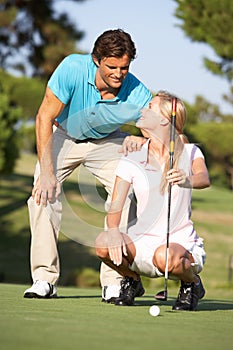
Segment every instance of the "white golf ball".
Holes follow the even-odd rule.
[[[160,308],[156,305],[152,305],[149,310],[150,315],[153,316],[158,316],[160,313]]]

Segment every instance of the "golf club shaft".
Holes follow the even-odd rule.
[[[171,170],[173,167],[174,150],[175,142],[176,119],[176,113],[177,99],[173,97],[172,102],[172,112],[171,116],[170,133],[169,155],[170,159],[169,160],[169,166]],[[168,203],[167,224],[167,229],[166,244],[166,248],[165,269],[164,289],[164,293],[167,295],[168,272],[168,267],[169,247],[169,243],[170,225],[170,221],[171,201],[171,191],[172,187],[171,183],[169,183],[168,190]]]

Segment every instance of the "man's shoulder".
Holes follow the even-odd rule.
[[[132,100],[132,103],[140,103],[140,101],[143,101],[143,105],[145,105],[149,102],[152,97],[152,95],[150,91],[136,76],[129,72],[123,82],[121,90],[119,94],[119,97],[121,97],[123,101],[125,97],[129,100]]]
[[[85,79],[88,79],[89,75],[93,75],[96,69],[96,67],[92,59],[92,58],[91,54],[78,54],[74,53],[67,56],[62,61],[54,72],[52,76],[53,79],[56,79],[57,76],[62,77],[64,77],[64,79],[68,79],[70,85],[79,79],[82,79],[82,77],[85,77]]]
[[[133,74],[130,72],[129,72],[126,77],[125,82],[127,82],[127,83],[132,85],[133,86],[144,86],[145,88],[146,89],[147,89],[143,83]]]
[[[70,64],[86,64],[93,63],[93,62],[91,54],[78,54],[74,53],[65,57],[64,62]]]

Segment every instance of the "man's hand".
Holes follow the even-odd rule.
[[[122,145],[119,151],[119,153],[123,153],[126,157],[128,154],[128,152],[140,151],[142,147],[145,143],[148,140],[145,138],[140,136],[136,136],[130,135],[132,136],[127,136],[124,140]]]
[[[36,201],[37,205],[39,205],[42,203],[45,207],[47,204],[47,200],[51,203],[55,201],[61,193],[61,186],[60,184],[54,175],[50,176],[46,176],[40,175],[37,180],[36,183],[33,188],[32,192],[32,196]]]
[[[122,256],[125,255],[126,257],[127,253],[126,245],[124,240],[123,235],[119,230],[120,229],[116,228],[114,229],[109,229],[108,232],[108,246],[109,254],[110,258],[115,265],[119,266],[122,262]]]

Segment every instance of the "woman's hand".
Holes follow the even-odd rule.
[[[185,173],[182,169],[172,169],[168,171],[167,174],[166,178],[169,184],[174,185],[184,186],[184,184],[187,184],[188,180],[188,178]],[[189,187],[188,185],[187,187]]]
[[[126,245],[124,240],[123,235],[119,230],[118,228],[113,228],[115,229],[108,229],[108,246],[109,254],[110,258],[114,264],[118,266],[122,263],[122,259],[123,255],[127,255]]]
[[[140,151],[142,147],[145,143],[148,140],[144,137],[130,135],[132,136],[127,136],[124,140],[122,145],[119,151],[119,153],[123,153],[126,157],[128,154],[128,152]]]

